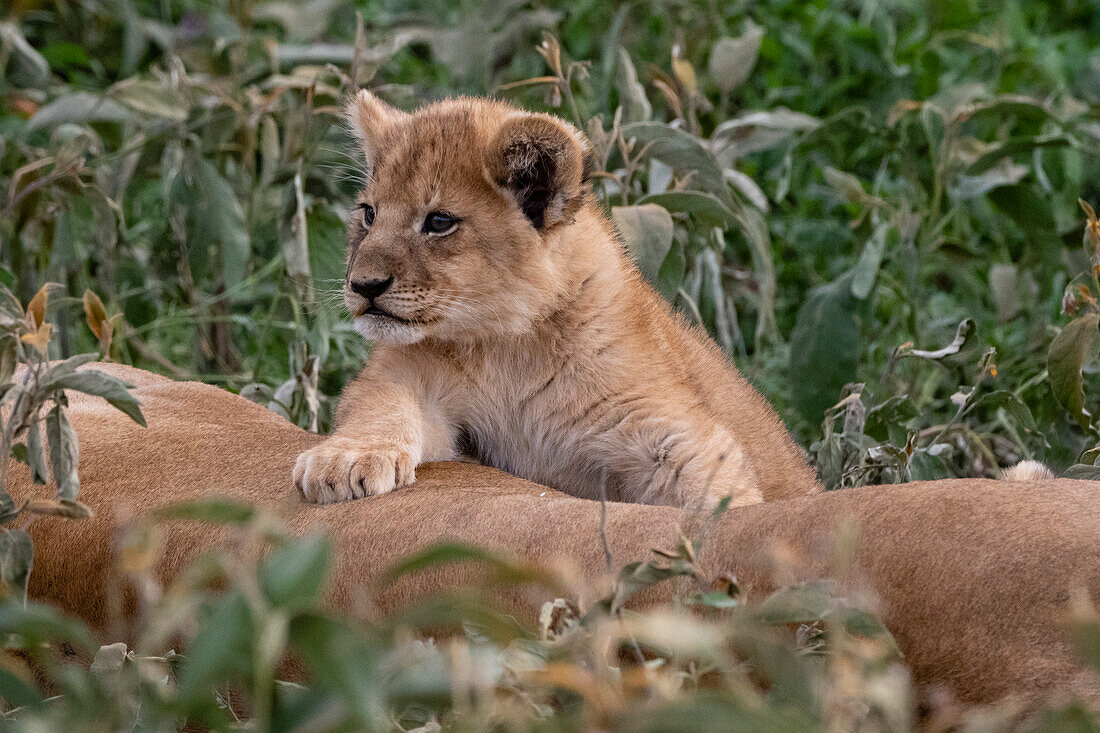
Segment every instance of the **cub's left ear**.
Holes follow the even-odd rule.
[[[491,182],[514,197],[524,214],[536,229],[543,230],[571,219],[582,205],[592,164],[590,148],[583,135],[573,126],[547,115],[528,113],[519,113],[507,119],[486,151],[486,170]]]
[[[345,102],[345,115],[350,131],[360,143],[368,169],[373,168],[380,143],[390,129],[408,119],[410,115],[391,106],[367,90],[360,90]]]

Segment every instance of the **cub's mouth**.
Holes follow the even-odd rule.
[[[400,323],[408,325],[417,325],[418,321],[413,320],[401,317],[386,310],[372,303],[360,313],[360,317],[365,316],[373,316],[388,319]]]

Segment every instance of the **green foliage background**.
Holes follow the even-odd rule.
[[[624,207],[614,217],[629,239],[631,215],[650,236],[632,242],[655,285],[692,319],[702,323],[780,410],[831,486],[945,476],[995,475],[1002,466],[1033,456],[1061,468],[1090,459],[1098,434],[1089,411],[1093,348],[1060,349],[1048,369],[1048,349],[1069,314],[1092,310],[1091,276],[1085,217],[1077,201],[1100,201],[1100,9],[1088,1],[1019,2],[880,0],[845,2],[414,3],[108,1],[96,3],[15,2],[4,26],[0,174],[6,193],[2,274],[24,302],[47,279],[101,294],[110,312],[121,313],[111,356],[147,368],[219,382],[278,405],[305,426],[327,424],[328,400],[362,362],[365,347],[348,326],[336,297],[342,272],[343,220],[357,175],[354,150],[338,116],[345,92],[362,84],[404,107],[456,93],[499,94],[529,108],[553,110],[585,128],[601,153],[600,191],[609,206]],[[78,310],[58,319],[60,356],[84,349]],[[938,356],[959,331],[966,339]]]

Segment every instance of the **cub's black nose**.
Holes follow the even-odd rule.
[[[391,276],[385,279],[375,278],[355,281],[351,281],[350,286],[353,292],[370,301],[372,301],[381,295],[389,288],[393,281],[393,277]]]

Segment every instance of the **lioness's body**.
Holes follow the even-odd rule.
[[[36,547],[30,594],[79,615],[99,630],[118,629],[108,601],[114,587],[111,558],[117,522],[176,501],[206,496],[228,496],[279,511],[296,534],[325,529],[337,538],[337,561],[328,599],[333,606],[356,614],[377,605],[389,610],[426,594],[462,589],[475,570],[449,567],[412,576],[381,594],[375,584],[389,565],[440,541],[461,541],[515,554],[530,563],[573,567],[584,583],[605,578],[600,503],[569,497],[488,468],[458,462],[425,466],[415,487],[334,509],[303,504],[288,496],[287,477],[297,454],[321,441],[259,406],[211,386],[176,382],[118,365],[92,365],[135,383],[149,427],[144,430],[100,400],[73,395],[70,417],[81,442],[81,499],[94,509],[97,517],[79,522],[41,517],[30,528]],[[978,480],[955,480],[856,489],[765,503],[726,512],[703,544],[700,566],[708,575],[732,574],[757,597],[776,586],[776,556],[792,560],[798,576],[783,575],[778,581],[831,576],[827,557],[839,527],[858,530],[853,563],[840,590],[869,593],[880,598],[880,610],[919,686],[942,686],[967,702],[989,702],[1010,694],[1030,699],[1078,693],[1100,707],[1100,681],[1077,661],[1062,628],[1072,588],[1100,599],[1100,503],[1095,482],[1062,480],[1025,483]],[[604,532],[616,566],[647,557],[651,548],[671,548],[677,539],[682,513],[674,508],[609,503]],[[206,550],[226,541],[226,534],[206,524],[176,522],[166,526],[157,575],[166,583]],[[547,593],[528,588],[508,590],[503,598],[521,619],[533,620]],[[12,494],[19,500],[33,492],[23,464],[13,464]],[[667,586],[637,600],[652,604],[668,598]]]
[[[701,330],[689,327],[641,277],[588,188],[585,171],[586,142],[574,128],[549,116],[528,114],[486,99],[447,101],[407,116],[364,93],[352,105],[351,119],[362,139],[373,179],[360,197],[364,219],[350,221],[346,302],[361,333],[378,342],[364,374],[344,391],[334,436],[299,459],[294,479],[308,499],[325,502],[381,493],[413,481],[415,465],[469,452],[487,464],[582,497],[683,506],[714,503],[728,495],[735,506],[816,491],[821,487],[775,413]],[[428,231],[430,213],[446,212],[456,223],[446,234]]]

